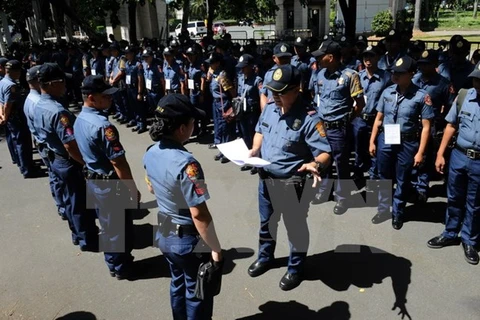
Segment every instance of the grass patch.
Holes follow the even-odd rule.
[[[435,30],[471,30],[480,29],[480,12],[479,10],[477,19],[473,19],[473,11],[459,11],[456,13],[451,10],[440,11],[438,22],[438,26]]]

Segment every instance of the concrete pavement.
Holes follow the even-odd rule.
[[[466,264],[460,246],[436,250],[426,248],[426,241],[441,232],[446,200],[435,187],[437,195],[430,199],[427,208],[409,207],[410,219],[400,231],[393,230],[389,221],[379,225],[372,225],[370,220],[376,211],[374,207],[352,208],[340,217],[332,214],[333,202],[311,207],[309,215],[310,242],[307,278],[298,288],[290,292],[282,292],[277,284],[286,270],[284,258],[279,260],[276,268],[253,280],[245,271],[255,258],[258,226],[257,195],[257,176],[253,176],[231,163],[223,165],[212,160],[217,150],[208,150],[206,142],[187,145],[202,165],[211,197],[208,204],[214,218],[221,243],[233,261],[227,262],[221,294],[215,299],[214,319],[319,319],[323,320],[342,319],[401,319],[398,308],[392,311],[395,302],[406,301],[404,311],[413,319],[449,319],[478,320],[480,316],[480,267]],[[118,281],[110,277],[101,254],[81,252],[71,244],[67,224],[57,216],[46,178],[24,180],[10,160],[5,140],[0,142],[0,244],[0,319],[88,319],[129,320],[171,319],[169,296],[169,271],[159,250],[151,246],[156,207],[153,196],[148,193],[143,181],[142,155],[151,143],[147,134],[138,135],[123,126],[117,126],[134,174],[150,214],[135,222],[137,234],[141,239],[133,253],[143,271],[135,281]],[[276,257],[281,258],[289,255],[285,227],[280,222]]]

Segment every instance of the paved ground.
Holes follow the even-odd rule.
[[[208,150],[205,144],[191,143],[187,146],[203,165],[212,199],[208,203],[214,217],[221,242],[232,261],[226,264],[222,293],[215,300],[214,319],[316,319],[327,320],[366,319],[370,320],[401,319],[398,309],[392,311],[395,301],[406,300],[405,309],[412,319],[436,320],[451,319],[480,320],[480,289],[479,266],[467,265],[460,247],[452,247],[440,250],[428,249],[425,244],[427,240],[441,232],[445,198],[438,196],[431,198],[428,208],[410,208],[410,220],[401,231],[393,231],[389,221],[379,225],[371,225],[370,219],[376,211],[374,207],[353,208],[340,217],[332,214],[333,202],[310,208],[309,219],[311,243],[309,253],[307,280],[292,292],[282,292],[277,285],[285,270],[285,259],[279,259],[278,267],[253,280],[247,275],[246,269],[253,260],[257,245],[258,216],[256,195],[257,177],[242,172],[232,163],[222,165],[212,160],[215,150]],[[150,214],[143,219],[135,221],[137,233],[143,240],[136,244],[135,258],[145,270],[136,281],[118,281],[110,277],[100,254],[81,252],[70,243],[67,225],[58,218],[49,192],[46,178],[23,180],[16,167],[10,163],[5,141],[0,142],[0,244],[0,319],[107,319],[111,320],[152,319],[170,319],[169,290],[169,275],[165,262],[158,249],[150,246],[155,214],[155,205],[143,182],[142,156],[150,141],[147,135],[138,136],[120,127],[121,138]],[[289,254],[284,226],[280,223],[277,257],[281,258]]]

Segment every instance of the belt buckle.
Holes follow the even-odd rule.
[[[475,158],[475,150],[469,149],[467,149],[466,152],[466,156],[470,159],[475,160],[476,156]]]

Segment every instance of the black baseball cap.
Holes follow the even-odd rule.
[[[289,45],[285,43],[278,43],[274,48],[273,53],[277,58],[286,57],[291,57],[292,55],[291,50]]]
[[[8,59],[4,57],[0,57],[0,66],[5,67],[7,62],[9,61]]]
[[[305,47],[306,43],[306,39],[301,37],[297,37],[294,43],[294,46],[297,47]]]
[[[163,51],[163,55],[172,55],[174,54],[171,47],[165,47]]]
[[[91,75],[86,77],[83,81],[81,89],[82,93],[87,94],[99,93],[107,95],[111,95],[118,91],[118,88],[113,87],[107,84],[104,80],[102,75]]]
[[[362,56],[365,55],[380,55],[380,51],[378,47],[376,46],[367,46],[363,52],[362,51]]]
[[[40,65],[36,65],[38,66],[33,66],[33,67],[27,70],[26,77],[26,81],[29,82],[34,80],[38,80],[38,72],[40,68]]]
[[[397,60],[395,64],[392,68],[391,71],[394,73],[401,73],[412,72],[416,71],[417,65],[414,59],[406,55]]]
[[[322,56],[326,54],[341,54],[341,48],[340,44],[332,40],[327,40],[323,42],[322,42],[320,46],[317,51],[312,52],[313,57],[318,57]]]
[[[206,116],[205,111],[195,107],[190,101],[189,97],[185,95],[181,94],[169,94],[160,99],[155,110],[156,115],[162,118],[175,118],[185,116],[189,116],[196,119],[202,118]]]
[[[205,60],[206,63],[211,64],[222,61],[224,58],[222,54],[215,52],[212,52],[207,60]]]
[[[142,57],[149,57],[153,56],[153,52],[150,48],[146,48],[148,49],[143,50],[142,55]]]
[[[189,55],[195,55],[199,53],[196,47],[197,46],[193,46],[189,47],[186,51],[186,54]]]
[[[5,64],[5,68],[11,70],[21,70],[22,66],[21,63],[17,60],[10,60]]]
[[[252,55],[248,54],[243,54],[239,59],[239,61],[237,65],[235,66],[238,68],[243,68],[249,65],[253,65],[254,63],[254,58]]]
[[[109,47],[110,49],[120,51],[120,47],[118,43],[112,43]]]
[[[272,81],[264,85],[266,88],[271,90],[271,91],[279,93],[283,92],[290,86],[296,85],[300,85],[301,81],[301,74],[299,70],[295,67],[289,64],[285,65],[280,65],[274,72],[272,76]]]
[[[131,53],[129,54],[136,54],[137,52],[137,48],[133,46],[129,46],[125,48],[125,53],[127,54]]]
[[[43,83],[45,83],[56,80],[62,80],[66,78],[66,75],[57,63],[46,63],[42,65],[38,71],[38,80]]]
[[[424,63],[428,64],[429,63],[437,63],[438,61],[438,51],[433,49],[429,49],[422,52],[420,59],[416,62],[419,64]]]

